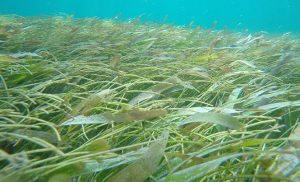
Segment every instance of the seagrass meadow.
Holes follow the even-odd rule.
[[[191,181],[300,181],[300,129],[298,125],[300,114],[300,38],[290,34],[272,35],[265,32],[252,33],[187,27],[178,27],[170,25],[150,23],[141,23],[138,19],[127,22],[110,19],[105,20],[93,18],[76,19],[72,17],[34,17],[0,16],[0,181],[75,181],[105,181],[109,182],[154,181],[184,182]]]

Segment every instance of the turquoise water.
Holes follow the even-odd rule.
[[[266,31],[276,33],[289,32],[300,33],[300,0],[44,0],[0,0],[0,14],[15,14],[23,16],[65,15],[73,15],[76,17],[90,17],[109,18],[118,17],[119,19],[126,20],[140,16],[143,21],[149,21],[169,23],[177,25],[189,25],[192,21],[194,26],[200,25],[201,27],[208,28],[215,22],[218,22],[216,28],[221,29],[226,26],[229,29],[242,31],[246,30],[253,31]]]

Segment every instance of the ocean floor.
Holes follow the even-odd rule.
[[[36,17],[0,16],[0,181],[107,181],[111,182],[120,181],[179,181],[300,181],[300,128],[298,124],[300,116],[300,39],[289,34],[273,35],[263,32],[251,34],[221,30],[180,27],[150,23],[141,23],[138,19],[128,22],[92,18],[78,19],[71,17]]]

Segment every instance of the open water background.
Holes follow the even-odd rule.
[[[209,28],[216,21],[218,22],[216,28],[221,30],[226,26],[229,30],[246,31],[267,31],[271,33],[279,33],[292,32],[296,34],[300,34],[300,0],[0,0],[0,14],[16,14],[22,16],[38,16],[61,15],[73,15],[78,18],[87,17],[112,18],[117,17],[122,20],[128,20],[140,16],[142,21],[153,21],[159,23],[170,23],[176,25],[189,25],[192,21],[194,26],[200,26],[204,28]]]

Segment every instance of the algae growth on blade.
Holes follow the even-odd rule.
[[[181,179],[205,181],[213,180],[226,181],[237,177],[241,179],[251,176],[256,179],[297,181],[299,177],[299,168],[293,161],[299,161],[297,138],[299,130],[297,126],[300,114],[300,39],[287,34],[277,35],[262,33],[251,34],[221,30],[193,28],[151,23],[142,23],[138,20],[129,22],[91,18],[79,19],[58,16],[41,18],[36,17],[0,16],[0,181],[57,181],[62,180],[85,181],[92,179],[96,181],[113,181],[125,177],[129,180],[134,179],[126,173],[141,171],[136,179],[151,181],[160,181]],[[287,169],[288,173],[279,173],[283,166],[279,163],[286,164],[293,163]]]

